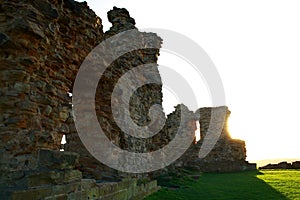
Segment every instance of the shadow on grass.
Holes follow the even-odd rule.
[[[180,187],[176,190],[168,188],[163,188],[158,192],[145,199],[147,200],[162,199],[166,200],[171,199],[169,200],[180,199],[197,200],[201,199],[210,200],[216,199],[217,200],[222,200],[245,199],[250,200],[259,199],[270,199],[274,200],[279,199],[285,200],[287,198],[279,192],[277,191],[262,180],[256,177],[261,172],[255,171],[250,172],[228,173],[204,173],[199,179],[195,181],[188,179],[178,179],[170,181],[169,185],[179,185]]]

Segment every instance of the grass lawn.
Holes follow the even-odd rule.
[[[272,187],[289,199],[296,199],[300,200],[300,170],[263,170],[261,171],[262,175],[257,175],[258,178],[263,180]]]
[[[158,199],[167,200],[181,199],[194,200],[204,199],[229,200],[237,199],[248,200],[256,199],[260,200],[292,199],[296,199],[300,200],[300,170],[264,170],[260,171],[245,172],[231,173],[204,173],[196,180],[194,174],[187,174],[181,178],[163,177],[159,179],[159,183],[163,185],[162,189],[146,198],[146,200],[154,200]]]

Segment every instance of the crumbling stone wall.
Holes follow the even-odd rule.
[[[194,138],[194,143],[195,141],[195,132],[197,128],[196,125],[196,119],[194,113],[188,109],[188,107],[183,104],[178,104],[173,112],[168,115],[164,126],[160,133],[155,136],[151,139],[151,145],[150,151],[156,150],[163,147],[169,143],[174,138],[176,134],[183,134],[187,137],[192,137],[191,142]],[[174,151],[176,150],[175,148]]]
[[[295,161],[291,163],[285,162],[281,162],[277,164],[271,164],[271,163],[261,167],[259,167],[260,170],[265,169],[300,169],[300,161]]]
[[[198,145],[202,145],[205,137],[208,133],[208,127],[215,127],[211,123],[222,124],[222,131],[220,136],[218,139],[216,144],[213,149],[204,159],[208,162],[222,160],[235,161],[242,160],[246,160],[246,153],[245,142],[240,140],[235,140],[231,138],[228,128],[228,119],[231,113],[227,107],[223,106],[222,107],[208,108],[199,108],[200,117],[199,121],[200,125],[200,134],[202,139],[200,140]],[[211,115],[213,111],[218,113],[218,110],[225,110],[224,120],[222,119],[222,115],[217,115],[221,117],[215,119],[211,119],[212,115]]]
[[[0,19],[1,23],[0,32],[1,59],[0,64],[1,91],[0,104],[1,108],[0,115],[1,152],[0,157],[0,194],[0,199],[41,198],[55,198],[88,199],[109,198],[122,199],[141,198],[145,195],[157,190],[156,182],[151,182],[137,187],[134,180],[124,183],[114,185],[97,184],[92,181],[82,180],[82,171],[84,176],[104,180],[117,172],[100,163],[88,153],[78,138],[74,124],[72,113],[71,97],[67,94],[72,92],[72,88],[79,66],[90,51],[103,40],[122,31],[134,28],[134,21],[126,10],[115,8],[108,16],[113,26],[105,35],[102,30],[101,19],[84,3],[79,3],[72,0],[34,1],[4,1],[0,6]],[[119,77],[128,70],[140,64],[155,63],[157,59],[158,49],[145,49],[126,54],[110,66],[99,83],[96,98],[99,121],[101,124],[105,120],[112,122],[111,113],[107,112],[107,107],[111,105],[107,97],[110,97],[111,90]],[[151,85],[138,89],[143,95],[136,93],[131,100],[133,117],[137,122],[146,123],[142,116],[147,116],[147,110],[149,106],[145,98],[150,102],[161,104],[162,94],[155,91],[161,91],[161,85]],[[104,126],[110,139],[123,148],[137,151],[138,145],[128,146],[132,143],[121,131],[110,125],[105,124]],[[80,153],[80,161],[78,154],[70,152],[60,152],[62,137],[65,133],[68,142],[64,149]],[[150,38],[149,42],[161,43],[161,39],[153,33],[145,34],[145,38]],[[153,73],[159,76],[157,68],[153,68]],[[115,72],[112,77],[111,69]],[[21,192],[17,189],[26,189]],[[140,104],[136,102],[146,102]]]
[[[149,149],[150,139],[146,139],[136,138],[121,130],[115,121],[112,111],[112,102],[123,102],[124,100],[121,95],[124,93],[126,98],[130,98],[129,111],[121,107],[117,111],[120,118],[126,119],[125,114],[130,112],[130,116],[137,125],[142,126],[146,126],[150,123],[149,115],[149,109],[152,105],[156,104],[161,106],[162,102],[162,84],[148,84],[138,88],[123,88],[118,93],[117,97],[113,99],[112,94],[118,81],[128,72],[136,67],[144,65],[151,66],[151,70],[148,70],[146,75],[140,74],[134,77],[137,81],[141,81],[149,79],[158,79],[157,82],[161,82],[156,62],[159,53],[159,49],[149,48],[150,44],[160,47],[162,40],[155,33],[140,33],[131,37],[140,37],[138,41],[131,38],[124,42],[135,43],[140,49],[129,52],[121,56],[117,59],[109,66],[105,70],[99,81],[96,93],[96,111],[99,123],[106,136],[116,145],[125,150],[136,152],[145,152]],[[80,160],[78,168],[82,170],[85,177],[94,178],[104,180],[118,180],[122,174],[115,170],[111,169],[95,159],[85,148],[82,144],[77,134],[75,128],[72,134],[67,135],[67,139],[66,150],[80,153]],[[130,16],[127,10],[114,7],[114,9],[108,12],[108,20],[112,23],[112,27],[104,34],[104,38],[108,38],[125,31],[133,29],[137,30],[134,20]],[[126,96],[130,94],[131,89],[136,89],[132,96]],[[125,80],[132,83],[135,80]],[[119,46],[114,49],[118,51]]]
[[[115,8],[107,14],[112,26],[105,34],[102,30],[101,19],[84,3],[79,3],[72,0],[29,0],[12,1],[2,0],[0,6],[0,80],[0,190],[10,188],[6,197],[10,195],[17,195],[16,199],[25,195],[29,197],[56,197],[66,196],[65,191],[73,197],[81,195],[95,198],[103,194],[100,188],[104,185],[97,185],[92,181],[82,180],[82,177],[103,180],[115,181],[127,175],[116,171],[104,165],[95,159],[85,148],[79,138],[75,127],[70,96],[76,75],[83,60],[94,47],[102,41],[119,33],[127,30],[136,29],[134,19],[129,16],[128,10]],[[179,133],[193,138],[196,127],[196,121],[200,120],[201,130],[201,141],[196,144],[192,144],[182,157],[171,166],[175,167],[192,167],[202,170],[228,171],[224,164],[230,162],[231,170],[247,169],[245,145],[243,141],[231,139],[225,124],[221,136],[213,150],[205,159],[199,160],[197,156],[203,140],[207,134],[207,127],[211,121],[211,110],[216,108],[204,108],[194,113],[183,105],[177,106],[175,111],[166,117],[166,122],[161,131],[156,135],[147,139],[135,138],[124,132],[115,123],[111,109],[111,102],[124,100],[110,98],[118,79],[131,70],[143,64],[151,64],[152,70],[146,75],[137,76],[135,80],[142,80],[152,78],[159,82],[160,78],[156,63],[159,52],[159,48],[148,48],[150,43],[160,47],[162,39],[154,33],[140,33],[141,41],[138,46],[146,47],[125,54],[114,61],[105,71],[98,84],[96,95],[96,111],[99,122],[108,138],[122,149],[134,152],[145,152],[154,151],[169,143],[178,131],[180,120],[184,120]],[[150,124],[149,110],[153,104],[162,106],[162,84],[148,84],[137,89],[130,98],[129,113],[134,122],[142,127]],[[62,135],[66,135],[67,141],[64,152],[60,152]],[[129,111],[123,108],[117,111],[122,116]],[[224,123],[223,119],[212,119],[213,123]],[[28,189],[22,192],[10,192],[17,188]],[[153,191],[157,189],[153,183],[149,190]],[[48,187],[44,191],[32,187]],[[159,121],[152,124],[153,128],[160,125]],[[160,116],[164,116],[163,112],[158,110]],[[121,93],[129,93],[125,88]],[[230,113],[227,108],[227,118]],[[92,192],[87,196],[86,191]],[[95,190],[98,194],[93,197]],[[126,199],[130,199],[126,192]]]
[[[180,110],[183,109],[183,113],[185,116],[185,123],[183,127],[178,133],[184,132],[188,138],[191,134],[195,133],[196,127],[196,121],[199,121],[200,127],[200,139],[197,143],[194,138],[194,141],[181,157],[165,169],[150,173],[154,178],[169,171],[177,171],[178,168],[186,168],[206,172],[226,172],[233,171],[256,170],[256,164],[249,164],[246,160],[246,149],[245,142],[241,140],[232,139],[228,130],[228,119],[231,113],[227,106],[213,107],[207,107],[198,109],[196,112],[189,111],[187,107],[183,105],[177,105],[175,111],[169,115],[166,121],[166,125],[162,131],[163,132],[162,137],[154,141],[154,144],[161,147],[167,144],[174,136],[178,131],[178,125],[180,122]],[[203,145],[206,135],[217,135],[216,140],[209,141],[209,146]],[[208,152],[210,152],[203,158],[199,158],[200,149],[204,151],[211,147]],[[219,135],[215,133],[221,129],[221,134]]]
[[[209,107],[201,108],[195,113],[199,120],[200,126],[200,140],[190,148],[182,159],[186,161],[184,166],[194,169],[202,171],[217,172],[238,171],[249,170],[256,170],[256,164],[249,164],[246,160],[246,150],[245,141],[240,140],[231,138],[228,128],[228,119],[231,113],[226,105],[220,107]],[[205,146],[203,145],[205,138],[208,134],[212,134],[216,131],[217,127],[221,127],[221,133],[215,144],[213,146],[212,150],[203,158],[199,158],[199,150],[205,151],[205,148],[209,148],[209,146]],[[213,111],[217,115],[212,115]],[[215,116],[215,118],[211,117]]]
[[[85,57],[103,38],[101,19],[95,15],[93,11],[89,9],[86,3],[78,3],[72,0],[55,0],[51,1],[39,0],[27,1],[23,0],[1,1],[0,8],[0,53],[1,57],[0,64],[0,108],[0,116],[1,153],[0,166],[1,176],[9,176],[8,171],[25,170],[33,170],[37,168],[38,149],[45,148],[59,151],[62,136],[70,132],[69,123],[73,123],[70,117],[71,109],[71,98],[68,94],[71,90],[78,68]],[[1,181],[6,180],[1,177]]]

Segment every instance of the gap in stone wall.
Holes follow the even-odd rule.
[[[66,141],[66,135],[65,134],[62,136],[61,143],[60,151],[64,151],[64,146],[67,142]]]
[[[200,133],[200,125],[199,121],[196,121],[196,128],[197,128],[195,132],[195,136],[196,138],[195,142],[196,144],[199,140],[200,141],[201,138]]]
[[[67,144],[67,138],[65,134],[64,133],[61,140],[61,144],[60,151],[65,151],[65,144]],[[70,99],[69,105],[70,103],[72,106],[72,108],[73,108],[72,99],[72,92],[70,89],[67,93],[67,94]],[[73,115],[73,109],[71,111],[71,113],[69,114]]]

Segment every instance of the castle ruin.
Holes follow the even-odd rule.
[[[103,164],[93,157],[81,142],[77,133],[72,112],[72,90],[77,73],[81,64],[92,49],[104,40],[124,31],[136,29],[134,20],[125,9],[115,8],[108,12],[108,18],[113,26],[104,34],[101,19],[84,3],[80,3],[73,0],[1,0],[0,9],[0,80],[0,188],[0,199],[140,199],[158,189],[155,178],[161,171],[157,171],[153,173],[135,174],[122,173]],[[126,72],[140,65],[151,64],[150,77],[161,79],[156,65],[159,53],[159,48],[146,48],[150,42],[160,46],[162,39],[154,33],[139,33],[145,49],[136,50],[121,56],[106,69],[98,83],[95,100],[97,118],[107,137],[116,145],[125,150],[133,152],[143,152],[154,151],[161,148],[172,140],[177,132],[181,115],[185,115],[184,128],[180,132],[188,137],[194,137],[196,128],[196,120],[200,123],[201,141],[192,143],[181,157],[168,167],[169,170],[186,167],[201,171],[214,171],[218,172],[256,169],[256,166],[246,162],[246,150],[244,141],[232,139],[227,129],[227,122],[230,112],[227,107],[207,108],[201,108],[194,113],[183,105],[178,105],[174,112],[165,117],[165,124],[160,132],[153,137],[142,139],[133,137],[123,132],[118,126],[114,120],[111,108],[111,97],[114,87],[119,79]],[[162,105],[162,85],[156,84],[149,84],[139,88],[130,98],[130,116],[135,123],[141,126],[148,124],[151,120],[148,115],[148,111],[153,104]],[[222,124],[222,132],[216,144],[205,158],[199,159],[198,155],[206,135],[208,127],[211,123]],[[221,109],[226,110],[226,115],[215,119],[211,119],[211,111]],[[147,183],[138,184],[137,180],[144,177],[150,177]],[[62,146],[61,141],[65,134],[67,143]],[[136,79],[146,80],[149,76],[141,76]],[[120,115],[125,115],[125,110],[119,110]]]

